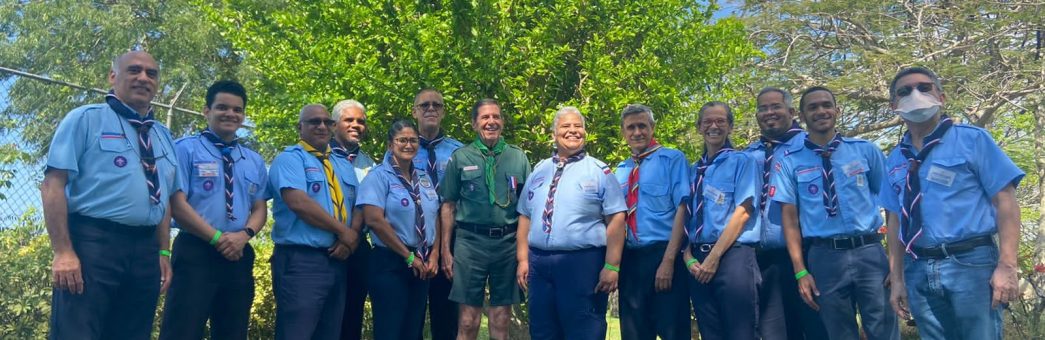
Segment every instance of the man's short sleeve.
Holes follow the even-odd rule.
[[[899,195],[893,185],[887,171],[885,176],[881,182],[877,197],[878,202],[881,207],[886,210],[893,213],[900,214],[901,212],[901,204],[899,200]],[[892,169],[902,164],[903,160],[900,159],[900,153],[897,148],[889,156],[886,161],[886,165],[885,169]],[[906,174],[906,170],[891,170],[894,171],[904,171]]]
[[[190,142],[186,140],[176,142],[174,148],[177,161],[176,181],[178,184],[179,189],[174,192],[179,190],[185,192],[186,196],[190,194],[187,190],[192,187],[189,185],[192,171],[190,148],[186,145]]]
[[[458,162],[461,156],[459,152],[455,152],[455,155],[451,156],[446,165],[444,174],[438,187],[438,192],[443,202],[457,202],[460,198],[460,170],[458,166]]]
[[[273,162],[269,173],[270,189],[273,196],[281,196],[281,190],[287,188],[305,191],[307,190],[307,186],[304,167],[300,158],[296,155],[288,152],[284,152],[277,156]]]
[[[257,173],[259,174],[259,179],[260,183],[268,183],[268,170],[266,169],[264,161],[260,159],[260,155],[256,160]],[[272,198],[272,193],[267,186],[263,185],[258,191],[253,198],[256,201],[266,201]]]
[[[1003,151],[999,148],[991,136],[982,130],[976,130],[978,137],[972,139],[974,153],[966,156],[971,162],[981,186],[992,200],[1003,188],[1011,184],[1015,188],[1025,175]]]
[[[603,215],[609,215],[627,210],[625,199],[618,180],[615,175],[607,170],[602,177],[602,190],[604,194],[602,203]]]
[[[86,141],[92,136],[87,136],[88,123],[83,109],[77,109],[68,113],[62,121],[60,122],[50,145],[47,157],[47,167],[67,171],[74,173],[78,172],[78,162],[80,158],[86,150]],[[98,136],[93,136],[93,138],[101,138]]]
[[[689,180],[689,173],[688,164],[685,156],[679,153],[679,157],[673,158],[670,164],[669,163],[671,180],[670,186],[672,193],[672,201],[676,207],[689,199],[690,195],[691,195],[688,182]]]
[[[383,173],[378,173],[375,171],[366,176],[360,186],[359,193],[357,196],[356,206],[360,208],[365,205],[369,205],[384,209],[386,200],[389,194],[389,185]]]
[[[783,160],[777,160],[772,166],[771,185],[769,195],[772,200],[783,203],[790,204],[796,204],[797,198],[795,190],[796,183],[790,163],[785,159]]]

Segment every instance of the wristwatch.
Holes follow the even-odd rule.
[[[256,233],[252,228],[246,227],[245,226],[244,230],[247,235],[251,238],[253,238],[256,234]]]

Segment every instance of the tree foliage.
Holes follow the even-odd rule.
[[[677,135],[692,125],[694,114],[690,102],[729,95],[724,80],[735,66],[756,53],[747,41],[740,23],[733,18],[711,22],[713,7],[682,0],[632,1],[491,1],[487,0],[465,1],[315,1],[311,2],[227,0],[210,11],[210,17],[260,76],[252,89],[265,95],[250,105],[260,139],[275,146],[293,143],[297,109],[309,102],[332,103],[349,97],[367,104],[372,136],[380,136],[394,119],[409,117],[413,96],[420,88],[433,87],[445,93],[448,115],[444,125],[450,135],[468,141],[474,138],[469,116],[470,106],[484,96],[500,100],[509,125],[506,133],[510,141],[531,152],[531,159],[545,158],[551,148],[549,128],[553,112],[562,105],[577,105],[588,117],[589,153],[615,161],[626,155],[619,133],[619,112],[626,104],[637,102],[652,106],[658,115],[658,134],[670,145],[685,144]],[[383,138],[373,138],[363,148],[378,155],[384,147]]]
[[[0,6],[0,31],[6,39],[0,39],[0,65],[90,87],[108,89],[107,76],[112,59],[131,49],[147,50],[156,58],[161,67],[161,87],[155,101],[169,103],[180,93],[178,105],[200,111],[206,87],[219,78],[236,78],[242,58],[235,53],[193,5],[185,0],[145,0],[127,2],[105,1],[8,1]],[[35,148],[37,157],[44,153],[56,126],[68,111],[83,104],[101,102],[102,96],[94,93],[26,78],[17,78],[9,89],[9,104],[2,113],[14,119],[13,129],[18,129],[28,145]],[[202,122],[198,117],[180,116],[174,120],[174,131],[185,131],[187,126]],[[161,119],[166,120],[166,110],[157,110]],[[8,80],[9,74],[0,73],[0,81]]]

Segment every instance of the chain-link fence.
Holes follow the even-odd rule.
[[[41,143],[29,142],[28,134],[44,135],[48,141],[53,134],[53,126],[49,129],[29,131],[28,124],[33,117],[21,111],[24,102],[33,100],[34,92],[26,88],[61,87],[63,94],[82,102],[81,104],[103,102],[102,97],[106,91],[7,68],[0,66],[0,110],[3,114],[0,118],[0,229],[10,226],[21,218],[36,220],[42,219],[42,204],[39,188],[44,176],[45,160],[40,147]],[[159,119],[169,125],[175,117],[183,127],[202,121],[202,113],[175,106],[179,102],[187,102],[186,98],[179,98],[177,94],[171,104],[153,103]],[[173,130],[176,138],[189,130],[184,129]],[[64,113],[76,106],[72,106],[64,109]],[[25,85],[19,82],[30,82]]]

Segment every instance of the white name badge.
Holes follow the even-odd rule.
[[[218,168],[218,163],[197,163],[196,166],[198,171],[199,177],[218,177],[219,173]]]
[[[704,191],[704,196],[714,201],[716,204],[721,205],[725,203],[725,194],[718,189],[711,186],[705,184]]]
[[[927,177],[928,181],[949,187],[953,184],[954,179],[956,175],[954,171],[947,170],[943,168],[935,166],[932,166],[929,170]]]
[[[476,165],[470,165],[462,168],[463,171],[474,171],[479,170],[479,167]]]
[[[586,193],[595,193],[599,190],[597,190],[597,185],[595,181],[589,181],[591,180],[587,181],[584,181],[581,185],[582,190]]]
[[[864,168],[859,160],[854,161],[849,163],[843,166],[843,170],[845,174],[849,177],[860,174],[864,172]]]

